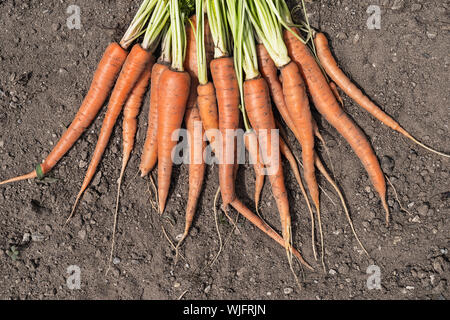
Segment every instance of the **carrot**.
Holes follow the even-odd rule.
[[[305,179],[310,193],[317,211],[318,217],[320,217],[319,190],[315,174],[314,161],[314,143],[313,122],[308,99],[306,92],[306,88],[298,67],[296,63],[292,61],[280,69],[283,77],[283,93],[288,111],[296,128],[302,128],[298,131],[298,139],[302,147],[302,155],[304,167]]]
[[[256,211],[258,213],[259,202],[261,194],[264,184],[265,176],[265,172],[264,165],[261,161],[261,159],[258,144],[257,137],[254,131],[248,131],[244,136],[244,140],[245,146],[248,152],[250,157],[250,161],[253,165],[255,173],[255,188],[254,199]]]
[[[342,97],[341,97],[337,87],[335,83],[336,82],[330,81],[329,84],[330,87],[337,100],[341,105],[343,107],[344,107],[344,103]]]
[[[315,223],[314,216],[311,205],[304,186],[299,170],[295,157],[284,140],[284,139],[280,137],[280,152],[288,161],[295,178],[300,187],[302,193],[307,205],[311,220],[311,238],[313,253],[316,260],[317,256],[315,245]]]
[[[87,188],[95,173],[108,143],[110,137],[115,123],[130,93],[139,79],[144,70],[147,66],[152,57],[152,53],[144,49],[139,44],[135,44],[132,49],[126,60],[118,78],[113,91],[111,95],[108,107],[102,126],[98,141],[89,166],[81,188],[78,194],[70,216],[67,221],[71,218],[82,195]]]
[[[171,67],[162,73],[159,84],[158,103],[158,130],[157,134],[158,154],[158,198],[160,215],[164,212],[170,186],[173,162],[172,157],[172,151],[175,147],[177,142],[173,140],[173,135],[180,129],[190,94],[191,78],[188,72],[184,71],[185,43],[186,35],[184,25],[181,20],[179,8],[179,4],[177,0],[170,0],[170,17],[172,32],[172,63]]]
[[[265,79],[268,85],[272,100],[275,104],[283,119],[286,123],[293,133],[296,127],[290,115],[287,107],[284,98],[282,85],[280,79],[277,74],[278,70],[274,62],[267,51],[263,44],[257,44],[257,53],[259,68],[261,74]],[[319,140],[325,145],[325,142],[319,130],[316,121],[312,116],[312,121],[314,133]],[[298,141],[298,135],[296,135],[297,139]]]
[[[202,190],[206,166],[203,160],[203,153],[207,143],[203,139],[204,131],[197,106],[187,107],[185,114],[185,121],[188,132],[189,154],[190,159],[189,164],[189,192],[187,205],[186,209],[185,226],[184,232],[177,245],[177,249],[187,236],[192,225],[193,220],[200,194]]]
[[[364,134],[361,130],[348,116],[338,103],[323,74],[314,57],[307,46],[288,30],[284,30],[284,37],[290,56],[299,66],[315,105],[318,110],[325,118],[345,139],[350,145],[364,166],[368,173],[374,187],[381,199],[382,204],[386,213],[386,224],[389,224],[389,209],[386,200],[386,185],[383,173],[377,158],[369,142]],[[294,32],[298,35],[298,30],[290,29]]]
[[[121,181],[127,164],[134,146],[135,136],[137,129],[137,116],[139,113],[144,96],[151,77],[151,72],[153,65],[153,58],[149,62],[148,67],[145,69],[130,95],[124,107],[123,124],[123,154],[122,167],[119,179],[119,191],[120,189],[120,181]]]
[[[255,1],[250,1],[249,7],[254,9],[250,9],[252,22],[261,41],[265,48],[261,45],[256,49],[260,68],[265,78],[267,78],[271,88],[271,93],[277,107],[287,124],[292,128],[301,128],[301,130],[297,130],[297,138],[302,146],[302,154],[304,165],[306,182],[317,211],[319,218],[320,216],[319,188],[316,180],[314,162],[314,143],[313,120],[311,113],[307,94],[304,82],[295,62],[291,61],[282,37],[281,26],[275,14],[270,8],[270,2],[259,3]],[[279,69],[283,80],[281,84],[275,67]],[[268,13],[266,17],[262,20],[260,12]]]
[[[114,83],[127,56],[127,51],[116,43],[111,43],[104,52],[103,56],[98,65],[96,70],[89,90],[71,124],[42,164],[38,165],[36,169],[28,174],[1,182],[0,185],[23,180],[36,178],[43,178],[71,148],[79,138],[87,127],[92,123],[105,101]]]
[[[168,65],[163,63],[157,62],[153,66],[151,77],[150,99],[148,117],[148,125],[146,137],[141,157],[141,160],[139,168],[141,172],[141,177],[145,176],[155,167],[157,160],[157,141],[158,119],[158,102],[159,84],[162,73],[168,69]]]
[[[160,214],[164,212],[166,200],[167,198],[171,179],[172,165],[172,150],[176,145],[176,141],[172,141],[172,135],[174,131],[180,128],[189,96],[190,82],[190,77],[188,73],[168,69],[161,75],[159,89],[158,106],[158,131],[157,135],[158,149],[158,190]]]
[[[316,33],[315,35],[314,42],[317,50],[317,54],[321,64],[326,72],[341,89],[358,104],[373,116],[387,126],[403,135],[415,143],[434,153],[438,154],[445,157],[450,157],[450,155],[435,150],[423,144],[417,140],[399,124],[382,110],[365,95],[345,74],[339,67],[331,52],[326,36],[322,33]]]
[[[145,177],[156,165],[158,153],[157,146],[158,116],[158,101],[160,77],[161,77],[162,73],[168,69],[171,61],[171,28],[169,27],[165,33],[162,42],[161,55],[157,62],[154,65],[152,71],[151,85],[150,100],[148,116],[148,124],[146,137],[141,157],[141,160],[139,168],[141,172],[141,177]]]
[[[244,81],[244,94],[245,106],[250,122],[256,133],[259,139],[259,143],[263,160],[266,166],[270,166],[269,173],[269,177],[272,187],[272,191],[278,207],[282,225],[282,233],[287,247],[290,242],[291,236],[291,221],[289,209],[289,203],[284,182],[284,175],[282,167],[280,163],[280,156],[279,149],[272,150],[273,140],[271,131],[276,129],[275,121],[272,113],[268,88],[266,83],[263,77]]]
[[[190,73],[191,79],[198,78],[198,69],[197,56],[196,35],[196,31],[195,27],[197,23],[196,15],[192,15],[189,20],[186,24],[186,54],[184,62],[184,69]]]
[[[186,57],[184,63],[185,70],[190,74],[191,78],[190,92],[186,108],[185,117],[185,122],[188,133],[189,155],[190,159],[189,164],[189,191],[186,211],[184,232],[176,247],[177,250],[187,236],[193,220],[203,184],[205,171],[205,163],[203,160],[203,153],[207,143],[203,139],[204,131],[197,105],[197,97],[198,75],[195,30],[196,18],[194,14],[190,19],[186,26]]]
[[[239,89],[234,67],[233,59],[229,57],[225,57],[212,60],[211,65],[211,71],[216,92],[219,114],[219,128],[222,138],[222,146],[219,165],[219,181],[222,197],[224,210],[236,197],[233,171],[234,169],[234,155],[235,153],[233,139],[229,138],[230,133],[234,133],[239,124]]]
[[[219,127],[219,118],[215,90],[214,86],[212,82],[207,82],[206,84],[202,84],[198,85],[197,90],[198,96],[197,101],[201,119],[203,123],[208,140],[210,143],[213,151],[215,152],[216,148],[216,142],[215,138],[214,133]]]

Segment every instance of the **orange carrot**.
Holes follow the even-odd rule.
[[[204,131],[197,105],[197,97],[198,75],[195,31],[193,27],[196,23],[195,15],[190,18],[191,21],[187,23],[186,30],[186,57],[184,63],[184,69],[190,74],[191,78],[190,92],[186,108],[185,117],[185,122],[188,133],[189,155],[190,159],[189,164],[189,190],[185,221],[185,229],[178,243],[177,249],[187,236],[193,220],[202,188],[204,179],[205,169],[205,163],[203,160],[203,153],[207,143],[203,139]]]
[[[121,111],[123,106],[132,90],[143,72],[152,58],[152,53],[144,49],[139,44],[133,45],[133,47],[124,64],[111,95],[108,107],[102,126],[98,141],[89,166],[84,180],[81,189],[78,194],[70,216],[68,220],[71,218],[82,195],[87,188],[94,175],[102,157],[107,145],[116,121]]]
[[[314,102],[314,104],[318,110],[333,127],[345,138],[361,161],[369,175],[375,189],[378,193],[386,213],[386,223],[389,224],[389,209],[386,200],[386,185],[384,176],[377,158],[369,142],[364,134],[361,130],[348,116],[337,101],[314,57],[307,46],[294,36],[289,30],[285,30],[284,33],[285,40],[290,56],[299,66]],[[293,29],[298,33],[298,30]]]
[[[306,92],[306,88],[298,67],[296,63],[292,61],[280,69],[283,77],[283,92],[287,108],[295,127],[298,128],[299,140],[302,147],[302,155],[304,166],[305,179],[310,193],[316,208],[318,216],[320,216],[319,191],[315,175],[314,158],[314,138],[312,117]]]
[[[345,74],[339,67],[331,52],[326,36],[322,33],[316,33],[314,41],[317,50],[317,54],[321,64],[326,72],[341,89],[358,104],[373,116],[387,126],[396,131],[402,134],[409,139],[419,145],[432,152],[445,157],[450,157],[450,155],[437,151],[429,147],[424,145],[413,137],[412,135],[403,128],[392,118],[383,111],[364,94]]]
[[[286,248],[290,247],[291,235],[291,220],[289,208],[289,203],[285,186],[283,169],[280,160],[280,149],[272,150],[272,145],[275,143],[272,136],[272,130],[276,129],[275,121],[272,112],[269,94],[269,90],[264,79],[260,77],[255,79],[244,81],[244,96],[245,106],[250,122],[258,137],[263,161],[269,171],[268,173],[271,184],[274,197],[276,201],[281,220],[283,237],[285,240]]]
[[[188,19],[191,20],[186,23],[186,54],[184,62],[184,69],[190,73],[191,79],[198,78],[197,54],[195,33],[196,19],[197,21],[195,14]]]
[[[284,140],[284,139],[280,137],[280,152],[288,161],[295,178],[300,187],[303,196],[305,200],[310,214],[311,222],[311,236],[313,253],[315,258],[317,259],[317,255],[315,245],[315,225],[314,216],[311,205],[304,186],[295,157]]]
[[[41,178],[51,170],[58,162],[70,149],[79,138],[87,127],[92,123],[105,101],[116,79],[127,56],[127,51],[116,43],[111,43],[105,51],[102,58],[97,67],[89,90],[82,104],[70,126],[64,133],[58,142],[42,164],[38,165],[36,169],[30,173],[26,175],[8,180],[0,183],[1,184],[35,178]]]
[[[161,75],[159,86],[158,107],[158,130],[157,134],[158,152],[158,186],[159,208],[161,215],[164,211],[170,185],[173,161],[172,160],[172,151],[177,142],[172,139],[175,130],[180,129],[183,119],[189,95],[191,80],[189,74],[190,73],[168,69]]]
[[[215,90],[214,86],[212,82],[208,82],[205,84],[201,84],[197,87],[198,97],[197,101],[201,119],[203,123],[206,133],[208,139],[214,152],[215,152],[216,148],[216,141],[213,132],[219,128],[219,118]]]
[[[206,146],[206,142],[203,139],[204,132],[198,109],[195,105],[194,107],[187,108],[185,114],[185,121],[188,132],[189,154],[190,159],[189,166],[189,192],[186,210],[185,225],[184,233],[178,243],[177,248],[187,236],[193,221],[198,202],[203,185],[205,170],[205,163],[203,160],[203,153]]]
[[[132,150],[134,146],[135,136],[137,129],[137,116],[139,113],[142,103],[145,94],[151,77],[151,72],[153,65],[152,59],[142,74],[140,79],[136,84],[127,101],[124,107],[123,118],[123,160],[122,164],[121,177],[130,157]],[[121,179],[119,177],[119,182]]]
[[[332,91],[335,96],[335,97],[341,105],[343,107],[344,107],[344,103],[342,97],[341,97],[337,87],[335,83],[336,82],[330,81],[330,83],[329,84]]]
[[[168,65],[162,62],[158,62],[153,65],[151,79],[150,99],[148,117],[148,125],[146,137],[141,158],[140,166],[141,176],[142,177],[146,176],[156,165],[158,152],[157,151],[157,141],[158,119],[158,97],[160,77],[164,71],[168,69]]]
[[[265,171],[264,166],[261,160],[258,144],[257,137],[253,130],[247,132],[244,136],[244,140],[245,146],[249,154],[250,160],[254,167],[255,177],[255,190],[254,199],[256,211],[258,212],[260,196],[264,185],[265,175]]]
[[[211,71],[216,92],[219,111],[219,129],[222,136],[222,147],[219,166],[219,181],[224,210],[236,198],[235,191],[234,176],[233,178],[235,148],[232,137],[229,137],[230,133],[234,134],[239,125],[239,90],[238,83],[235,72],[233,59],[229,57],[225,57],[212,60],[211,65]]]

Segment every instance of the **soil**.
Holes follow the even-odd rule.
[[[359,160],[335,130],[316,114],[330,152],[336,177],[345,194],[356,229],[369,252],[370,259],[364,255],[353,237],[337,198],[324,179],[319,180],[335,204],[322,194],[326,273],[312,255],[309,214],[293,176],[286,167],[286,183],[289,190],[294,228],[294,243],[317,271],[311,272],[295,266],[302,288],[296,285],[283,250],[241,217],[237,223],[239,233],[219,212],[218,225],[225,245],[216,262],[208,267],[220,247],[212,208],[218,181],[218,166],[208,167],[206,180],[192,232],[181,249],[182,258],[175,262],[175,255],[162,230],[162,225],[172,240],[183,230],[189,172],[184,164],[176,167],[166,213],[161,219],[150,203],[149,182],[136,176],[147,123],[147,106],[140,115],[136,150],[126,173],[120,210],[114,268],[105,276],[109,254],[116,189],[121,159],[121,122],[117,125],[97,175],[69,225],[64,224],[80,186],[97,139],[104,111],[45,180],[21,182],[0,187],[0,299],[178,299],[185,299],[450,299],[450,238],[449,209],[450,205],[449,160],[421,149],[379,123],[344,95],[345,108],[370,139],[386,173],[396,187],[399,202],[390,187],[388,197],[392,213],[392,225],[385,227],[382,207]],[[137,8],[139,1],[75,1],[81,9],[81,29],[70,30],[66,24],[68,3],[54,0],[30,1],[0,0],[0,170],[2,179],[28,172],[48,154],[72,119],[86,92],[97,63],[109,42],[119,40]],[[306,3],[312,26],[325,32],[330,40],[333,52],[348,75],[380,106],[423,142],[449,153],[449,80],[450,49],[448,15],[449,1],[391,0],[321,0]],[[236,192],[253,211],[254,174],[250,165],[241,166]],[[279,217],[267,182],[259,212],[279,231]],[[369,4],[381,7],[381,30],[369,30],[366,24]],[[72,291],[66,284],[69,277],[68,267],[80,266],[81,288]],[[367,284],[371,271],[380,274],[380,289],[372,289]],[[291,134],[289,141],[298,157],[300,151]],[[318,146],[324,161],[331,167],[323,147]]]

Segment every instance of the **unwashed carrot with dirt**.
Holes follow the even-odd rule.
[[[203,154],[206,147],[206,142],[203,138],[204,134],[204,130],[197,104],[198,69],[197,56],[196,30],[197,26],[197,20],[194,14],[186,25],[186,56],[184,64],[185,69],[191,75],[191,86],[189,98],[187,104],[185,115],[185,122],[188,135],[189,155],[189,189],[188,198],[185,216],[185,229],[176,247],[177,250],[187,236],[192,225],[199,198],[202,190],[206,165],[203,159]],[[201,8],[196,7],[200,19],[204,18]]]
[[[228,26],[224,0],[220,2],[209,0],[206,5],[212,36],[214,40],[215,53],[214,58],[211,62],[210,67],[211,72],[216,93],[219,115],[219,128],[222,139],[222,145],[217,147],[221,151],[219,156],[219,181],[223,204],[223,209],[226,210],[229,204],[236,198],[234,177],[235,159],[234,135],[239,125],[239,87],[235,72],[233,59],[230,55],[229,44]]]
[[[386,224],[389,224],[389,208],[386,201],[386,185],[383,172],[371,145],[362,131],[348,116],[337,101],[320,68],[307,45],[298,39],[299,34],[298,30],[294,28],[284,30],[284,39],[290,56],[298,65],[317,109],[324,117],[344,138],[350,145],[364,166],[375,189],[379,195],[384,209],[386,213]]]
[[[160,79],[163,72],[169,68],[171,61],[171,46],[172,44],[171,33],[172,35],[170,26],[166,31],[162,41],[161,55],[157,62],[153,66],[152,70],[150,98],[148,117],[148,124],[147,131],[140,162],[139,169],[141,173],[141,177],[146,177],[155,166],[158,158],[158,146],[157,142],[158,122],[158,110],[159,88]]]
[[[177,0],[170,0],[170,20],[172,31],[172,62],[171,67],[162,73],[159,85],[158,108],[158,130],[157,134],[158,152],[158,194],[159,210],[161,214],[164,212],[170,186],[173,162],[172,155],[172,151],[178,142],[173,138],[179,128],[180,129],[183,119],[190,92],[191,78],[188,72],[184,71],[184,61],[186,42],[185,26],[179,10],[179,4]]]
[[[377,119],[387,126],[403,135],[415,143],[432,152],[445,157],[450,157],[450,155],[435,150],[425,145],[416,139],[408,132],[396,121],[387,114],[373,102],[349,79],[338,65],[331,52],[326,36],[322,33],[315,33],[314,39],[315,46],[320,63],[330,78],[351,98],[359,105]]]
[[[127,49],[134,39],[141,31],[145,24],[146,19],[155,5],[156,1],[145,0],[142,4],[124,36],[119,44],[115,42],[111,43],[106,49],[98,65],[93,77],[89,90],[72,122],[55,146],[43,162],[36,167],[36,169],[28,174],[1,182],[0,185],[23,180],[37,178],[41,179],[48,173],[71,148],[96,117],[106,100],[127,57],[128,53]]]
[[[198,108],[194,105],[186,109],[185,116],[185,121],[188,134],[189,154],[189,191],[185,217],[185,229],[177,245],[177,249],[187,236],[192,225],[199,198],[202,190],[206,166],[203,156],[206,145],[206,141],[203,140],[204,131]]]
[[[73,214],[81,197],[89,185],[96,172],[96,170],[101,160],[108,143],[117,119],[121,113],[122,109],[130,94],[146,68],[153,58],[152,51],[155,48],[146,47],[144,45],[135,44],[127,58],[120,73],[112,92],[106,113],[94,152],[82,185],[74,203],[72,211],[66,223],[69,221]],[[159,14],[156,10],[153,14]],[[147,27],[152,27],[152,24]]]

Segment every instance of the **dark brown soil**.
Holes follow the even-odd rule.
[[[112,217],[121,159],[121,123],[117,126],[95,180],[84,197],[74,218],[66,228],[62,227],[80,186],[100,129],[103,113],[49,175],[56,180],[22,182],[0,187],[0,299],[176,299],[182,295],[189,299],[448,299],[450,275],[449,253],[450,241],[449,209],[450,203],[449,161],[417,147],[379,123],[344,96],[346,110],[368,135],[385,170],[396,187],[401,203],[410,213],[402,212],[391,187],[388,196],[392,212],[392,226],[385,228],[380,202],[361,164],[348,145],[322,118],[318,120],[329,147],[337,179],[346,196],[356,228],[369,252],[371,260],[361,253],[335,196],[324,180],[320,179],[336,205],[322,194],[327,273],[322,273],[320,263],[314,261],[311,248],[309,215],[293,176],[286,170],[294,226],[294,243],[315,267],[317,272],[304,271],[295,266],[303,288],[296,286],[283,250],[263,234],[241,218],[237,224],[241,233],[236,233],[221,213],[218,222],[223,240],[232,233],[215,265],[204,268],[218,252],[219,242],[214,221],[213,202],[218,182],[218,167],[209,167],[193,230],[180,251],[187,261],[174,262],[174,253],[162,232],[162,225],[173,240],[182,231],[188,186],[187,167],[183,165],[175,168],[172,188],[165,218],[161,219],[150,204],[149,182],[135,176],[145,135],[147,111],[141,113],[136,149],[126,174],[119,220],[115,267],[106,277],[105,270],[110,248]],[[68,4],[54,0],[30,1],[0,0],[0,179],[28,172],[47,155],[73,117],[85,94],[98,61],[109,42],[118,40],[135,12],[139,1],[75,1],[81,8],[82,29],[70,31],[66,25]],[[307,3],[312,25],[328,34],[335,55],[343,68],[368,95],[417,137],[440,150],[449,152],[449,59],[450,45],[448,18],[450,6],[447,1],[393,0],[323,0]],[[238,194],[253,210],[252,197],[254,184],[252,166],[242,166],[237,183]],[[260,213],[279,231],[278,216],[268,183],[265,185]],[[374,3],[382,8],[381,30],[368,30],[366,9]],[[71,290],[66,286],[67,268],[75,264],[81,268],[81,290]],[[379,266],[381,273],[381,289],[368,290],[366,269],[371,265]],[[17,246],[18,256],[14,261],[11,256],[11,246]],[[298,156],[300,150],[291,135],[290,143]],[[323,149],[319,146],[323,159],[331,166]]]

